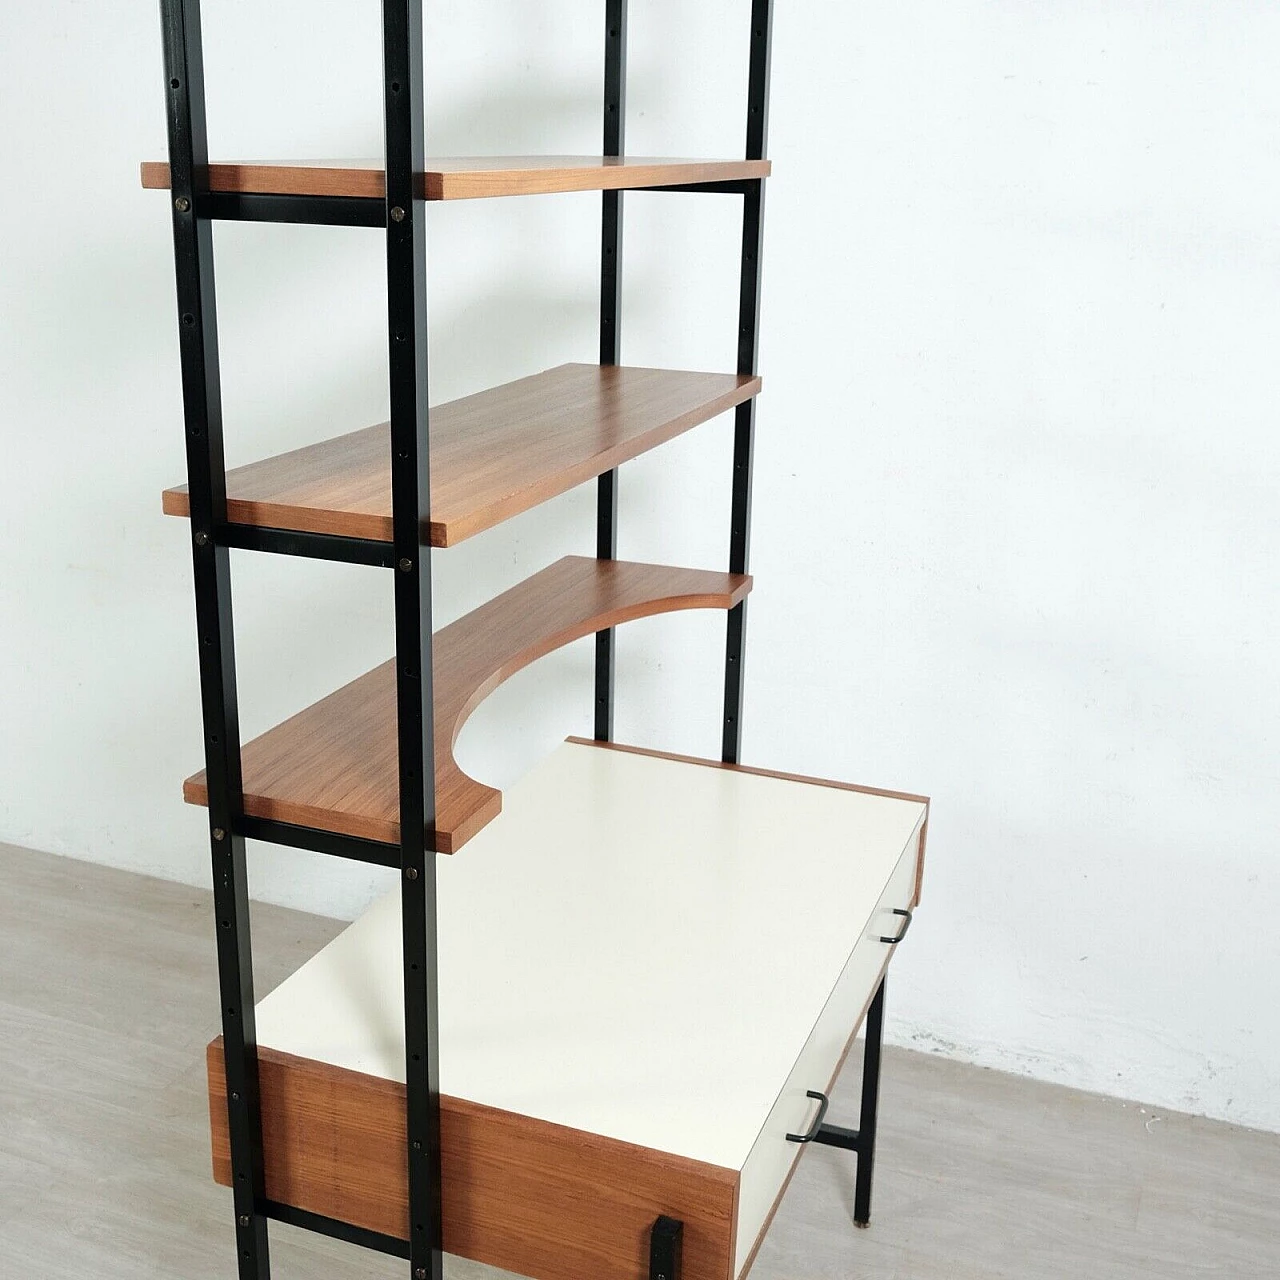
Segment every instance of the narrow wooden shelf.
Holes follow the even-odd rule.
[[[445,200],[734,181],[768,177],[772,164],[766,160],[722,160],[708,159],[555,155],[545,156],[432,158],[424,175],[423,193],[426,200]],[[246,163],[210,163],[209,188],[217,192],[370,198],[385,198],[385,173],[381,159],[270,161]],[[144,162],[140,169],[143,188],[166,189],[170,186],[169,164],[163,162]]]
[[[653,448],[758,394],[762,384],[757,376],[568,364],[431,409],[431,503],[430,546],[447,547],[520,513]],[[232,470],[227,475],[228,518],[235,523],[387,541],[392,540],[389,424],[384,423]],[[186,486],[165,491],[162,506],[167,514],[190,515]]]
[[[465,775],[453,759],[452,746],[471,711],[496,686],[534,660],[580,637],[644,616],[692,608],[732,608],[750,591],[750,576],[567,556],[436,633],[434,653],[437,829],[437,851],[454,853],[501,811],[501,792]],[[243,746],[242,761],[245,812],[250,816],[385,842],[399,842],[395,675],[393,661],[383,664]],[[184,797],[190,804],[208,804],[203,771],[184,783]]]

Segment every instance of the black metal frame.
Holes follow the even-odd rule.
[[[737,370],[741,375],[758,373],[759,328],[765,183],[760,180],[748,185],[744,193],[740,282]],[[735,411],[729,570],[735,573],[748,573],[749,559],[756,403],[754,397],[739,405]],[[767,142],[772,26],[772,0],[752,0],[746,140],[746,159],[763,159]],[[722,740],[722,761],[738,764],[741,754],[747,603],[745,599],[729,612],[726,625],[726,646]]]
[[[601,276],[599,338],[599,363],[603,366],[617,365],[620,357],[623,205],[623,191],[612,190],[602,192]],[[606,0],[603,120],[603,155],[622,156],[625,142],[628,0]],[[610,741],[613,735],[615,676],[614,630],[608,629],[595,633],[595,665],[594,735],[597,741]],[[617,557],[618,473],[615,468],[597,477],[597,558],[611,560]]]
[[[208,159],[199,0],[162,0],[174,246],[194,573],[218,957],[239,1274],[242,1280],[268,1280],[269,1268],[262,1152],[249,908],[244,838],[239,832],[242,798],[229,550],[217,541],[216,530],[226,522],[225,476],[211,223],[195,213],[199,191],[207,186]]]
[[[409,1260],[410,1246],[408,1241],[275,1201],[266,1201],[262,1210],[268,1218],[367,1249]]]
[[[682,1273],[683,1235],[683,1222],[664,1215],[656,1219],[650,1230],[649,1280],[679,1280]]]
[[[856,1156],[854,1211],[854,1223],[863,1229],[869,1226],[871,1196],[877,1132],[885,992],[885,980],[883,976],[868,1009],[866,1020],[859,1128],[855,1130],[824,1123],[829,1101],[821,1092],[809,1091],[807,1096],[820,1102],[819,1110],[808,1132],[804,1135],[786,1134],[787,1141],[831,1146],[854,1152]],[[897,939],[881,939],[887,942],[901,941]]]
[[[226,522],[214,528],[218,544],[245,550],[390,568],[395,562],[394,544],[377,540]]]
[[[441,1280],[441,1246],[431,563],[428,537],[430,488],[426,291],[426,205],[413,179],[426,169],[421,0],[383,0],[386,199],[213,192],[209,184],[199,0],[162,0],[173,228],[198,638],[239,1280],[270,1280],[267,1221],[272,1218],[409,1260],[412,1280]],[[401,869],[410,1223],[408,1242],[271,1201],[265,1195],[245,839],[255,839]],[[228,519],[219,373],[212,226],[219,220],[382,228],[386,236],[393,521],[392,542],[242,525]],[[370,565],[394,570],[401,843],[396,846],[244,814],[232,618],[230,548]],[[657,192],[723,193],[744,198],[737,371],[757,372],[764,180],[754,179],[642,188]],[[602,192],[599,363],[616,365],[620,355],[623,192]],[[627,0],[605,0],[603,152],[625,154]],[[755,407],[752,399],[736,409],[729,570],[747,572]],[[752,0],[746,157],[763,159],[767,132],[771,0]],[[740,755],[746,603],[730,611],[726,649],[723,759],[736,763]],[[615,664],[612,629],[596,637],[594,724],[597,740],[612,738]],[[650,1280],[680,1280],[683,1227],[663,1216],[653,1224],[650,1242]],[[617,553],[618,479],[616,470],[598,477],[596,556],[611,560]]]
[[[242,815],[236,825],[236,831],[248,839],[311,851],[387,867],[396,868],[401,867],[401,846],[290,823]]]
[[[420,0],[385,0],[384,45],[387,192],[385,200],[242,195],[209,192],[199,0],[162,0],[173,225],[207,778],[238,1265],[240,1280],[267,1280],[270,1272],[267,1220],[273,1218],[410,1260],[414,1280],[441,1278],[440,1174],[435,942],[434,770],[430,553],[425,278],[425,202],[415,197],[413,177],[425,169]],[[402,869],[408,1114],[407,1149],[411,1231],[407,1242],[268,1200],[265,1195],[245,839],[257,839]],[[242,526],[228,520],[218,358],[212,224],[215,219],[384,227],[387,235],[389,377],[392,446],[393,542]],[[252,817],[243,812],[229,553],[230,547],[394,568],[402,842],[394,845]]]
[[[425,170],[425,107],[423,83],[422,0],[383,0],[387,267],[392,493],[395,572],[396,667],[402,888],[402,925],[406,1067],[410,1268],[414,1280],[443,1280],[439,1096],[434,747],[431,564],[427,535],[430,503],[426,280],[426,208],[418,178]]]
[[[387,206],[384,200],[375,198],[224,192],[206,191],[198,195],[195,206],[200,217],[219,220],[380,228],[384,226]]]

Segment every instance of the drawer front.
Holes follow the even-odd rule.
[[[441,1100],[444,1250],[534,1280],[639,1280],[648,1274],[649,1231],[656,1217],[666,1214],[684,1222],[683,1280],[732,1280],[737,1172],[445,1096]],[[262,1048],[259,1054],[266,1192],[270,1199],[401,1239],[408,1237],[404,1085]],[[208,1070],[214,1177],[225,1186],[232,1182],[221,1039],[208,1046]]]
[[[806,1097],[807,1090],[829,1091],[843,1062],[853,1036],[861,1024],[894,948],[878,939],[900,933],[902,920],[892,915],[893,908],[909,908],[915,900],[923,827],[914,832],[861,936],[746,1161],[741,1174],[734,1274],[739,1277],[749,1268],[803,1146],[786,1141],[787,1132],[805,1133],[811,1126],[817,1103]]]

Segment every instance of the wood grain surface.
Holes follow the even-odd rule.
[[[430,201],[728,181],[768,177],[772,167],[770,161],[556,155],[552,156],[430,158],[423,180],[423,197]],[[209,188],[214,191],[250,193],[384,198],[385,178],[382,159],[271,161],[251,163],[214,163],[209,166]],[[143,162],[140,169],[143,188],[166,189],[170,186],[169,165],[164,162]]]
[[[430,410],[431,518],[428,539],[431,546],[447,547],[568,490],[716,416],[760,392],[759,377],[577,364],[568,364]],[[384,423],[229,471],[227,478],[228,518],[237,523],[391,541],[390,428]],[[189,516],[188,496],[184,487],[164,492],[165,513]]]
[[[436,633],[434,649],[437,851],[452,854],[501,811],[501,792],[463,774],[453,758],[452,747],[471,710],[497,685],[534,660],[575,639],[644,616],[692,608],[732,608],[751,590],[750,576],[568,556]],[[371,839],[398,843],[399,827],[394,662],[387,662],[244,745],[242,759],[245,811],[250,815]],[[203,771],[184,783],[184,797],[190,804],[208,804]]]
[[[565,1280],[638,1280],[647,1274],[648,1228],[663,1213],[684,1221],[684,1280],[732,1280],[738,1172],[445,1096],[441,1098],[444,1250],[524,1275]],[[405,1090],[402,1084],[263,1048],[259,1050],[266,1190],[268,1198],[402,1239],[408,1239]],[[222,1038],[208,1045],[207,1061],[214,1178],[226,1186],[231,1180]]]

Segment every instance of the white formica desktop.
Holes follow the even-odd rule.
[[[503,814],[438,869],[439,1035],[446,1249],[523,1275],[633,1278],[643,1267],[649,1228],[660,1213],[684,1222],[684,1277],[734,1280],[746,1273],[802,1147],[785,1136],[810,1131],[817,1108],[808,1091],[827,1091],[883,977],[903,916],[917,901],[928,802],[907,796],[569,740],[505,793]],[[403,1157],[405,1079],[400,894],[382,899],[258,1004],[267,1194],[272,1200],[402,1238],[409,1227]],[[220,1043],[209,1047],[215,1174],[230,1179]]]

